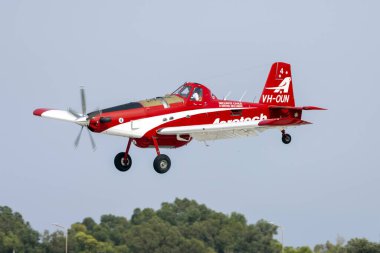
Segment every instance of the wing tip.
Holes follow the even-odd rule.
[[[39,109],[35,109],[33,112],[33,115],[38,116],[42,116],[43,113],[51,109],[43,108],[37,108]]]

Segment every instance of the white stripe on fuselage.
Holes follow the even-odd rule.
[[[253,109],[251,108],[210,108],[206,109],[202,109],[190,110],[173,113],[150,117],[140,119],[117,125],[106,130],[101,133],[113,135],[128,137],[135,138],[140,138],[144,136],[147,132],[161,125],[169,122],[173,120],[177,120],[188,116],[192,116],[200,114],[212,112],[233,110],[248,109]],[[164,117],[168,120],[163,121]],[[174,119],[170,120],[171,116]]]

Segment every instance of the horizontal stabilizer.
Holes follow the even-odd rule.
[[[306,106],[300,107],[284,106],[271,105],[267,107],[270,109],[286,109],[303,110],[327,110],[327,109],[314,106]]]
[[[301,108],[304,110],[327,110],[327,109],[314,106],[305,106]]]

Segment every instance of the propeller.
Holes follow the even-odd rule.
[[[86,127],[89,134],[90,139],[92,147],[95,152],[96,148],[96,145],[91,133],[89,129],[88,128],[89,122],[89,118],[87,114],[86,113],[86,100],[85,91],[83,86],[81,86],[80,89],[80,97],[81,99],[82,115],[71,108],[68,109],[69,112],[76,117],[75,123],[76,123],[81,126],[80,132],[76,138],[74,143],[75,147],[78,147],[84,127]]]

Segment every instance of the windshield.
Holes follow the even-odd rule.
[[[180,97],[187,98],[190,92],[191,88],[191,86],[184,85],[180,87],[177,90],[172,93],[172,94],[182,96]]]

